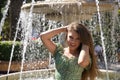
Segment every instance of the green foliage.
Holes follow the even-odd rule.
[[[33,40],[34,41],[30,41],[27,46],[25,56],[25,61],[38,60],[43,60],[48,58],[49,56],[49,54],[47,53],[49,53],[46,48],[45,48],[41,42]],[[0,41],[0,61],[9,61],[10,59],[12,49],[13,43],[13,41]],[[24,45],[17,41],[15,43],[14,53],[13,54],[12,61],[21,61],[22,57],[23,47]]]
[[[7,0],[1,0],[0,3],[0,21],[2,17],[2,11],[3,9],[1,8],[5,7]]]
[[[0,36],[0,42],[1,40],[6,40],[7,39],[8,40],[9,37],[8,36],[9,35],[9,31],[8,30],[11,30],[9,29],[9,25],[10,24],[8,20],[8,17],[7,16],[3,28],[2,28],[2,31]],[[5,6],[7,4],[7,0],[1,0],[1,2],[0,2],[0,21],[2,18],[3,17],[3,11],[5,9]],[[8,15],[7,15],[8,16]],[[4,34],[3,34],[4,33]]]
[[[9,23],[8,19],[6,19],[4,25],[2,29],[2,31],[1,35],[0,40],[8,40],[9,38],[9,34],[10,30],[9,32],[10,28],[9,30],[10,26],[9,28],[10,23]]]
[[[11,60],[10,59],[11,52],[13,43],[12,41],[0,41],[0,60],[7,61]],[[19,51],[20,51],[20,42],[15,42],[15,47],[12,60],[15,61],[19,61],[21,59],[21,55]]]
[[[120,10],[119,8],[118,13],[120,16]]]

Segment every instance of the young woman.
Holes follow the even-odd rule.
[[[93,41],[90,33],[87,29],[86,27],[79,23],[75,22],[72,23],[64,27],[62,27],[54,29],[41,33],[40,37],[47,49],[51,52],[54,57],[56,66],[55,76],[55,80],[88,80],[89,77],[89,80],[94,80],[97,75],[97,71],[96,60],[94,54]],[[56,35],[57,35],[62,32],[65,32],[67,34],[66,39],[67,46],[65,47],[64,48],[61,44],[55,43],[50,39],[52,38]]]

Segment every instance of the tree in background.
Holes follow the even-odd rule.
[[[10,35],[9,33],[10,40],[13,40],[15,35],[17,24],[19,17],[19,13],[20,15],[21,8],[23,1],[24,0],[11,0],[10,9],[9,7],[9,12],[10,26]],[[19,40],[20,35],[19,37],[18,35],[17,40]],[[19,34],[19,33],[18,32],[18,34]]]
[[[6,14],[7,17],[5,21],[5,23],[2,30],[0,37],[0,40],[3,40],[8,39],[9,29],[8,14],[7,16]],[[0,3],[0,22],[3,16],[3,13],[5,5],[7,4],[7,0],[1,0]]]
[[[4,24],[2,32],[1,31],[2,40],[13,40],[15,35],[17,23],[19,18],[19,15],[23,1],[24,0],[12,0],[9,2],[11,2],[8,10],[8,14],[5,16],[7,16],[5,20],[5,24]],[[2,0],[0,6],[1,10],[4,10],[5,5],[7,4],[7,0]],[[2,12],[0,12],[0,21],[2,17]],[[19,40],[19,36],[18,36],[17,40]]]

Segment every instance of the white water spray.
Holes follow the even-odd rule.
[[[25,57],[26,49],[28,44],[29,38],[31,34],[32,30],[31,32],[32,27],[31,29],[32,25],[32,13],[34,6],[35,5],[33,5],[35,1],[33,0],[32,1],[31,5],[32,5],[30,9],[28,20],[28,23],[26,27],[25,38],[23,41],[23,46],[22,59],[21,65],[20,76],[20,80],[22,80],[22,74],[23,68]]]
[[[15,46],[15,42],[17,37],[18,29],[19,31],[19,26],[21,19],[19,18],[17,25],[15,36],[13,42],[11,53],[10,60],[9,62],[7,74],[9,74],[11,64],[13,55],[14,50]]]
[[[21,25],[19,25],[21,20],[22,12],[20,12],[20,17],[17,23],[17,26],[15,36],[13,42],[11,53],[10,57],[10,61],[9,62],[7,74],[9,74],[11,65],[13,55],[15,46],[15,43],[17,36],[20,26]],[[25,0],[23,3],[24,5]]]
[[[106,52],[105,46],[103,33],[101,21],[101,17],[100,13],[99,2],[100,1],[96,0],[97,11],[99,23],[100,30],[101,34],[101,38],[103,50],[104,59],[105,63],[106,71],[107,80],[109,80],[109,76],[107,63]]]

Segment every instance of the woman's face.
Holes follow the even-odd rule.
[[[77,50],[78,46],[79,48],[80,42],[80,37],[77,32],[76,32],[73,30],[69,31],[68,30],[67,39],[67,43],[70,49],[73,50]]]

